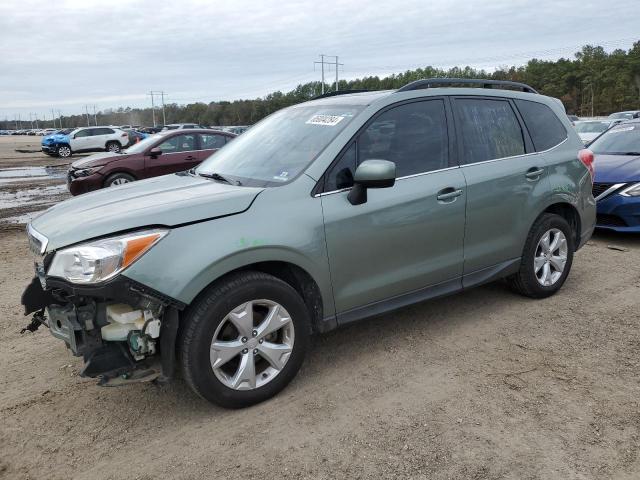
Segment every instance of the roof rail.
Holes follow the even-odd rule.
[[[398,89],[396,92],[400,92],[416,90],[426,88],[431,88],[438,85],[448,85],[461,84],[480,85],[484,88],[503,87],[509,87],[516,88],[524,92],[538,94],[537,91],[528,85],[518,82],[497,80],[481,79],[449,78],[430,78],[414,81]]]
[[[329,97],[348,94],[359,93],[368,92],[371,90],[363,89],[355,89],[351,90],[340,90],[328,92],[317,96],[311,99],[314,100]]]

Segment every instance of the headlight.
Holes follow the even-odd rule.
[[[121,272],[137,260],[162,238],[166,235],[169,231],[156,229],[132,233],[82,244],[56,252],[46,276],[62,278],[72,283],[85,284],[92,284],[101,282],[109,279]]]
[[[626,196],[630,196],[635,197],[640,196],[640,183],[635,183],[621,191],[620,195]]]
[[[94,166],[89,168],[74,170],[73,172],[74,176],[79,177],[84,177],[88,176],[92,174],[103,167],[104,166]]]

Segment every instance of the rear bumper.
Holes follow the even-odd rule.
[[[640,232],[640,197],[626,197],[618,194],[614,194],[598,201],[597,206],[597,220],[596,227],[598,228],[621,232]]]

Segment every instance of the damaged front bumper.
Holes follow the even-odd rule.
[[[33,321],[25,330],[35,331],[40,324],[46,325],[53,336],[63,341],[74,355],[83,357],[84,363],[81,376],[99,378],[102,385],[117,385],[130,382],[155,380],[166,381],[172,379],[175,366],[175,344],[178,326],[178,313],[184,305],[125,277],[120,276],[100,286],[77,286],[56,278],[44,278],[44,267],[35,266],[37,274],[22,295],[25,314],[33,314]]]

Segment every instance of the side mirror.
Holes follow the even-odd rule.
[[[162,155],[162,151],[159,147],[155,147],[151,149],[150,149],[148,153],[150,156],[155,158],[161,155]]]
[[[376,159],[372,159],[363,161],[357,168],[354,177],[354,185],[347,197],[349,201],[352,205],[359,205],[367,202],[367,188],[386,188],[391,187],[395,184],[396,174],[396,167],[394,162]]]

